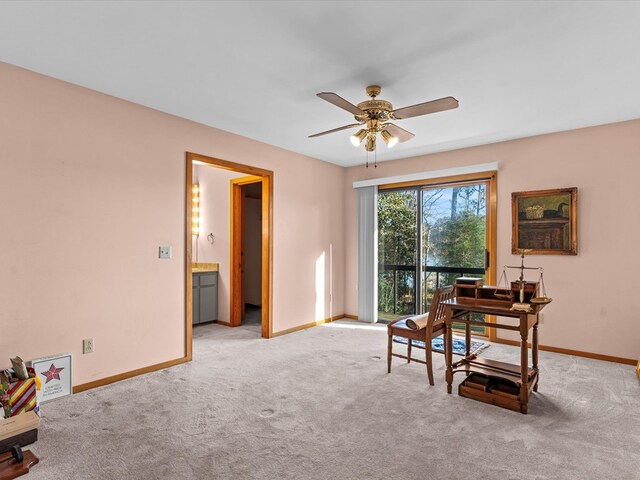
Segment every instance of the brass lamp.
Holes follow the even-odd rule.
[[[367,134],[367,132],[365,129],[361,129],[353,135],[351,137],[351,143],[356,147],[360,145]]]
[[[398,138],[392,135],[391,135],[388,131],[384,130],[380,133],[384,141],[388,148],[392,148],[394,146],[398,143]]]
[[[386,130],[382,130],[380,123],[375,121],[370,121],[367,129],[361,129],[350,137],[352,144],[358,148],[366,137],[365,147],[366,151],[371,152],[375,151],[376,145],[376,137],[378,132],[380,132],[381,136],[388,148],[391,148],[398,143],[398,138],[394,136]]]

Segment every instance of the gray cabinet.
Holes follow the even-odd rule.
[[[200,272],[198,273],[193,273],[192,300],[193,324],[197,324],[211,322],[218,319],[218,293],[217,289],[218,277],[218,272]]]

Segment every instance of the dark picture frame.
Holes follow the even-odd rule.
[[[524,250],[529,254],[577,255],[577,187],[512,193],[512,254],[519,254]]]

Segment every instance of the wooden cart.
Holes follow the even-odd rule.
[[[473,297],[457,297],[441,303],[446,307],[446,322],[445,344],[447,392],[452,394],[453,373],[462,372],[469,375],[459,386],[459,395],[520,412],[526,415],[532,391],[537,391],[539,379],[538,362],[538,330],[539,312],[544,308],[545,304],[532,304],[530,312],[517,311],[511,310],[512,301],[495,299],[494,293],[497,288],[488,286],[477,286]],[[469,353],[470,325],[480,325],[486,327],[519,331],[521,339],[520,349],[521,353],[520,366],[479,357]],[[465,358],[454,363],[452,356],[452,324],[454,317],[456,322],[465,324],[467,352]],[[479,313],[497,316],[495,323],[484,322],[473,320],[466,314]],[[519,320],[518,326],[500,322],[500,317],[515,318]],[[533,328],[531,340],[532,363],[529,368],[528,348],[529,332]],[[527,294],[526,302],[536,293],[533,287]],[[475,373],[482,375],[485,381],[478,381],[478,376],[469,376]]]

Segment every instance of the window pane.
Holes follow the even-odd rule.
[[[416,313],[416,290],[417,228],[417,205],[418,191],[414,189],[401,191],[385,192],[380,192],[378,198],[378,291],[379,319],[388,320]]]
[[[422,298],[421,311],[426,313],[429,309],[435,289],[454,284],[457,277],[464,276],[472,276],[484,279],[484,260],[486,241],[486,184],[481,184],[423,189],[421,199],[422,213],[421,217],[422,253],[421,258],[422,268]],[[484,334],[484,327],[473,326],[472,332]],[[474,315],[474,320],[483,321],[484,315]],[[454,328],[461,328],[460,324],[454,324]]]

